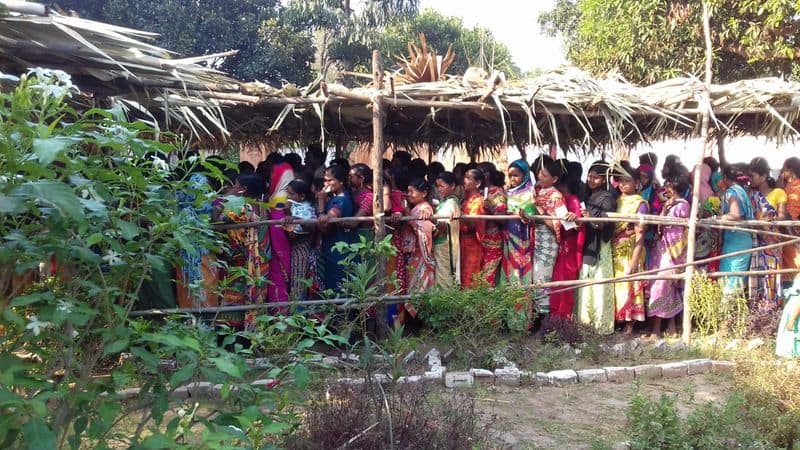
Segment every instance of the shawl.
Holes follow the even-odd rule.
[[[643,202],[646,203],[643,197],[637,193],[633,195],[621,195],[617,200],[617,212],[621,214],[632,215],[639,214],[639,210]],[[615,235],[626,231],[630,222],[625,222],[623,221],[616,224]]]
[[[270,209],[276,208],[281,209],[286,207],[287,197],[287,191],[289,183],[294,179],[294,174],[291,165],[285,162],[277,164],[273,167],[270,178],[270,183],[268,191],[268,205]]]

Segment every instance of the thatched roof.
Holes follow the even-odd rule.
[[[679,78],[644,87],[634,86],[617,77],[593,78],[578,69],[558,70],[532,79],[495,85],[492,81],[456,76],[438,83],[394,84],[390,73],[382,90],[369,86],[349,89],[339,85],[317,83],[298,89],[291,84],[280,90],[260,82],[239,82],[201,63],[218,55],[180,59],[170,52],[147,43],[153,34],[51,13],[44,16],[12,14],[0,17],[0,71],[17,74],[35,66],[65,70],[85,94],[84,101],[97,102],[115,101],[125,104],[131,114],[205,141],[223,142],[229,139],[251,141],[278,139],[287,144],[320,140],[370,141],[372,137],[372,99],[379,94],[387,106],[385,141],[408,147],[462,145],[472,150],[498,148],[508,145],[555,144],[564,149],[583,149],[676,136],[695,135],[701,111],[708,105],[703,84],[696,78]],[[764,135],[780,140],[796,134],[800,109],[800,84],[773,78],[713,86],[709,94],[714,126],[731,134],[744,133]]]

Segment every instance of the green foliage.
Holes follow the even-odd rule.
[[[498,332],[503,332],[520,337],[527,331],[530,319],[531,298],[525,290],[514,286],[501,286],[495,287],[481,286],[474,289],[465,290],[453,289],[434,289],[421,295],[418,308],[420,317],[440,336],[475,353],[485,346],[487,338],[496,337]]]
[[[740,394],[732,394],[720,406],[709,402],[695,409],[684,420],[679,416],[675,398],[667,395],[662,395],[658,401],[651,400],[638,391],[630,403],[627,415],[627,432],[630,437],[630,448],[634,450],[641,449],[727,449],[732,448],[765,449],[787,448],[787,442],[778,439],[774,431],[778,423],[788,420],[788,416],[774,415],[770,414],[768,409],[764,409],[748,401]],[[767,423],[766,416],[779,422]]]
[[[647,450],[651,449],[674,450],[687,448],[685,445],[686,439],[683,432],[674,397],[662,395],[658,402],[652,401],[641,393],[637,393],[631,401],[627,415],[628,433],[630,437],[630,449],[635,450]]]
[[[602,73],[617,69],[630,81],[647,83],[688,73],[700,74],[704,68],[705,48],[703,34],[701,2],[666,2],[655,0],[558,0],[554,9],[541,15],[538,20],[547,34],[564,36],[568,57],[573,63],[594,73]],[[725,82],[762,76],[790,75],[796,70],[798,27],[798,4],[780,0],[759,1],[751,0],[722,1],[715,0],[710,2],[712,14],[711,31],[715,53],[714,72],[715,79]]]
[[[308,33],[283,19],[281,3],[274,0],[238,0],[234,2],[222,0],[203,0],[199,1],[179,0],[59,0],[58,5],[63,8],[76,10],[86,18],[158,33],[156,44],[184,55],[195,56],[238,49],[239,54],[225,58],[219,64],[219,68],[239,79],[246,80],[259,79],[275,84],[284,78],[300,85],[307,84],[313,78],[311,70],[314,54],[313,41]]]
[[[118,110],[92,109],[81,115],[67,106],[63,99],[75,91],[65,73],[37,69],[20,80],[18,89],[0,93],[0,256],[0,411],[0,448],[107,448],[112,441],[131,447],[168,448],[263,448],[279,441],[279,435],[297,424],[293,412],[296,395],[309,381],[310,346],[316,342],[341,343],[320,324],[301,317],[258,318],[258,333],[215,329],[175,317],[159,323],[128,318],[142,286],[156,268],[160,270],[179,262],[181,252],[216,249],[218,239],[205,220],[187,220],[179,213],[178,194],[193,193],[198,204],[209,201],[207,190],[170,175],[163,160],[178,148],[149,138],[157,133],[143,124],[127,122]],[[220,396],[211,413],[174,395],[180,386],[201,380]],[[247,356],[270,355],[261,372],[248,374]],[[131,386],[141,388],[133,400],[125,400],[118,392]],[[12,280],[10,275],[32,276],[42,265],[45,269],[29,283]],[[274,379],[274,387],[250,384],[251,377]],[[171,361],[176,371],[165,370],[163,361]]]
[[[732,297],[723,295],[723,280],[716,281],[709,279],[705,274],[696,274],[692,280],[691,287],[690,303],[693,319],[697,327],[698,332],[702,335],[712,335],[722,332],[728,333],[733,336],[738,337],[743,335],[748,312],[746,297],[742,295]]]

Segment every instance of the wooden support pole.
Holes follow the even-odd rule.
[[[380,51],[374,50],[372,57],[373,81],[375,93],[372,100],[373,136],[373,146],[371,156],[371,164],[373,171],[373,200],[374,238],[376,243],[380,242],[386,237],[383,197],[383,156],[385,148],[384,133],[385,116],[383,98],[381,93],[383,86],[383,71]],[[378,308],[378,334],[382,335],[388,331],[388,309],[384,303],[379,303]],[[386,277],[386,261],[381,258],[377,262],[377,269],[376,276],[380,285],[385,285]]]
[[[706,47],[705,76],[705,91],[703,95],[704,103],[701,128],[700,132],[704,147],[698,158],[694,168],[692,198],[687,235],[687,255],[686,259],[688,264],[684,274],[682,341],[688,344],[691,340],[691,323],[692,319],[690,301],[692,292],[691,285],[695,270],[693,263],[695,259],[696,235],[698,212],[699,214],[701,176],[703,160],[705,155],[708,151],[710,144],[709,128],[711,103],[710,98],[710,93],[712,77],[712,65],[713,51],[711,46],[710,27],[710,14],[708,4],[704,0],[703,5],[703,24]]]

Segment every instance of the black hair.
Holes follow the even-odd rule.
[[[330,174],[331,177],[346,185],[349,171],[349,167],[341,166],[343,165],[334,164],[327,168],[326,172]]]
[[[395,151],[392,158],[393,163],[397,163],[407,165],[411,163],[412,157],[408,152],[404,151]]]
[[[237,182],[246,189],[245,196],[252,198],[260,198],[266,193],[265,179],[258,174],[253,173],[251,174],[242,174],[237,178]]]
[[[763,176],[767,176],[770,174],[770,170],[768,162],[765,158],[761,157],[757,157],[752,159],[749,165],[749,171]]]
[[[351,167],[349,160],[345,158],[336,158],[331,161],[331,166],[337,165],[345,168],[348,173]]]
[[[786,159],[783,165],[784,168],[789,170],[789,171],[793,172],[796,177],[800,178],[800,158],[796,157],[791,157]]]
[[[298,172],[302,169],[303,164],[300,155],[293,153],[289,153],[284,156],[284,161],[292,166],[293,171]]]
[[[251,174],[255,173],[255,168],[252,163],[251,163],[247,161],[242,161],[238,163],[238,173],[241,175],[247,174]]]
[[[394,180],[395,186],[397,189],[404,192],[408,189],[410,177],[410,174],[407,167],[403,166],[394,166],[390,171]]]
[[[545,167],[548,163],[553,162],[553,158],[545,154],[541,154],[534,160],[530,167],[530,170],[535,176],[541,168]]]
[[[441,162],[435,161],[429,164],[427,170],[427,178],[430,183],[434,183],[437,178],[438,174],[439,174],[445,171],[444,165]]]
[[[505,183],[505,174],[499,171],[493,163],[489,162],[482,162],[477,164],[477,169],[482,171],[488,184],[494,186],[502,187]]]
[[[723,175],[727,180],[732,182],[741,183],[748,178],[747,173],[749,169],[749,165],[742,163],[733,163],[725,166],[723,170]]]
[[[457,180],[458,184],[462,184],[463,178],[468,168],[466,163],[461,162],[454,165],[453,171],[452,171]]]
[[[435,180],[440,180],[442,181],[446,184],[451,185],[453,186],[458,184],[455,175],[451,172],[447,171],[443,171],[437,175]]]
[[[484,173],[476,168],[466,170],[464,177],[465,176],[469,175],[476,180],[480,183],[479,188],[483,188],[487,186],[486,177]]]
[[[415,158],[410,162],[409,167],[409,172],[412,174],[414,178],[419,177],[425,177],[427,174],[427,166],[424,160],[420,158]]]
[[[558,178],[558,182],[562,182],[565,177],[564,174],[564,168],[561,162],[554,160],[551,158],[549,162],[545,162],[543,168],[552,176]]]
[[[574,161],[568,161],[566,166],[568,174],[572,177],[574,177],[580,180],[583,174],[583,167],[581,163]]]
[[[639,165],[650,165],[655,168],[658,164],[658,156],[653,152],[648,152],[639,156]]]
[[[610,178],[611,172],[609,163],[604,160],[598,160],[593,162],[588,171],[588,173],[595,173],[603,176],[604,182],[603,189],[610,190],[611,187],[610,182]]]
[[[719,162],[714,158],[710,156],[703,159],[703,163],[705,164],[711,169],[712,173],[718,171],[720,167],[720,166]]]
[[[770,189],[775,189],[777,186],[777,182],[773,177],[769,176],[766,180],[767,184]]]
[[[412,187],[421,192],[425,192],[427,196],[431,191],[430,185],[424,178],[418,177],[412,180],[409,184],[409,187]]]
[[[287,185],[291,190],[300,195],[304,201],[311,202],[312,198],[311,187],[309,183],[302,179],[294,179]]]
[[[664,187],[672,186],[679,196],[683,196],[685,192],[689,189],[690,185],[687,179],[683,177],[672,177],[664,180]]]
[[[614,169],[614,176],[620,178],[631,178],[638,182],[640,178],[640,173],[638,169],[633,167],[628,160],[620,161]]]
[[[365,164],[361,163],[357,163],[350,168],[350,170],[356,173],[364,179],[364,184],[369,187],[373,181],[373,174],[371,169]]]

